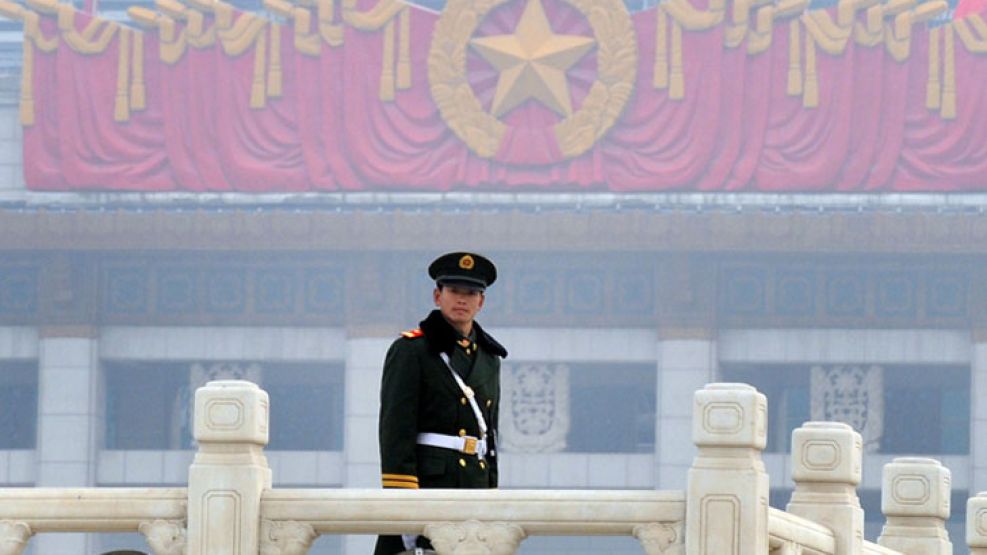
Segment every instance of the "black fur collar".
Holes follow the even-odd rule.
[[[451,353],[459,337],[458,333],[445,319],[439,310],[433,310],[425,320],[421,321],[419,325],[426,338],[428,350],[434,355],[442,352]],[[485,332],[479,324],[474,321],[473,325],[476,335],[476,340],[480,347],[490,353],[503,358],[507,357],[507,350],[491,336]]]

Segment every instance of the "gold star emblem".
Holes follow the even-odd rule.
[[[566,72],[595,46],[595,40],[586,36],[554,34],[540,0],[529,0],[513,35],[500,35],[472,39],[471,43],[480,55],[500,72],[492,106],[493,115],[499,118],[529,98],[537,100],[563,117],[573,114]]]

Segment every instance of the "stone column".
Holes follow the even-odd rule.
[[[838,554],[854,554],[862,552],[864,539],[864,513],[860,505],[856,490],[862,476],[862,437],[848,425],[834,422],[809,422],[794,431],[791,452],[792,476],[796,486],[786,511],[825,526],[834,532]]]
[[[194,435],[200,446],[189,471],[187,541],[187,555],[253,555],[259,552],[260,503],[262,492],[271,487],[271,472],[263,452],[269,436],[269,399],[267,393],[251,382],[230,380],[210,382],[195,392]]]
[[[969,492],[987,491],[987,451],[981,438],[987,437],[987,330],[976,330],[973,334],[971,369],[971,391],[970,398],[971,408],[970,441]]]
[[[716,363],[716,344],[710,337],[710,331],[703,329],[666,329],[659,332],[657,369],[656,452],[656,488],[666,490],[681,490],[685,488],[685,479],[696,450],[689,440],[693,413],[692,399],[694,393],[712,380],[715,373]]]
[[[966,542],[970,549],[970,555],[987,555],[987,492],[980,492],[977,496],[969,498],[967,502],[966,523]]]
[[[371,336],[374,330],[363,330],[360,334],[365,336],[350,337],[347,341],[345,379],[344,486],[350,488],[380,488],[381,484],[377,426],[379,409],[379,392],[384,358],[389,347],[397,336],[392,334],[383,337]],[[364,535],[347,535],[342,538],[344,555],[354,555],[372,553],[376,536]]]
[[[766,397],[747,384],[711,384],[694,393],[693,440],[699,451],[688,474],[686,537],[686,552],[690,555],[762,555],[768,552],[768,503],[769,481],[760,455],[766,443],[767,417]]]
[[[952,555],[953,549],[944,525],[950,514],[951,475],[949,470],[932,458],[898,458],[884,466],[882,476],[882,513],[888,519],[877,542],[882,546],[905,553],[917,555]]]
[[[71,326],[42,329],[39,341],[39,385],[36,487],[89,487],[95,484],[95,456],[102,434],[103,412],[98,390],[98,341],[92,328]],[[39,554],[74,553],[89,553],[95,548],[90,537],[84,534],[43,534],[35,537],[32,543]]]

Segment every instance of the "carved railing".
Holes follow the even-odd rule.
[[[884,467],[882,479],[882,510],[887,520],[877,544],[863,539],[863,513],[855,490],[861,479],[862,445],[861,435],[843,423],[810,422],[793,432],[791,466],[795,489],[785,512],[768,507],[768,480],[761,457],[767,434],[767,399],[753,388],[742,384],[710,384],[695,394],[692,435],[698,451],[689,473],[687,492],[637,491],[273,489],[263,448],[268,442],[269,396],[254,384],[240,381],[217,381],[197,390],[195,400],[195,437],[200,447],[190,468],[188,488],[0,489],[0,555],[20,555],[33,534],[51,532],[142,532],[155,555],[303,555],[320,534],[421,534],[430,538],[440,555],[514,554],[525,537],[537,535],[621,535],[635,537],[648,555],[947,555],[953,552],[944,526],[950,510],[950,472],[933,459],[899,458]],[[987,496],[986,492],[968,501],[967,541],[974,555],[987,555]]]

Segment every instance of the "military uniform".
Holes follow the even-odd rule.
[[[420,323],[420,328],[403,333],[391,346],[386,356],[382,381],[379,431],[382,483],[385,488],[494,488],[498,485],[496,439],[498,417],[500,360],[507,355],[506,349],[474,322],[469,337],[463,337],[443,316],[438,309]],[[379,536],[374,555],[392,555],[405,549],[401,536]],[[418,547],[430,547],[426,539],[419,536]],[[462,382],[461,386],[450,369],[450,364]]]

